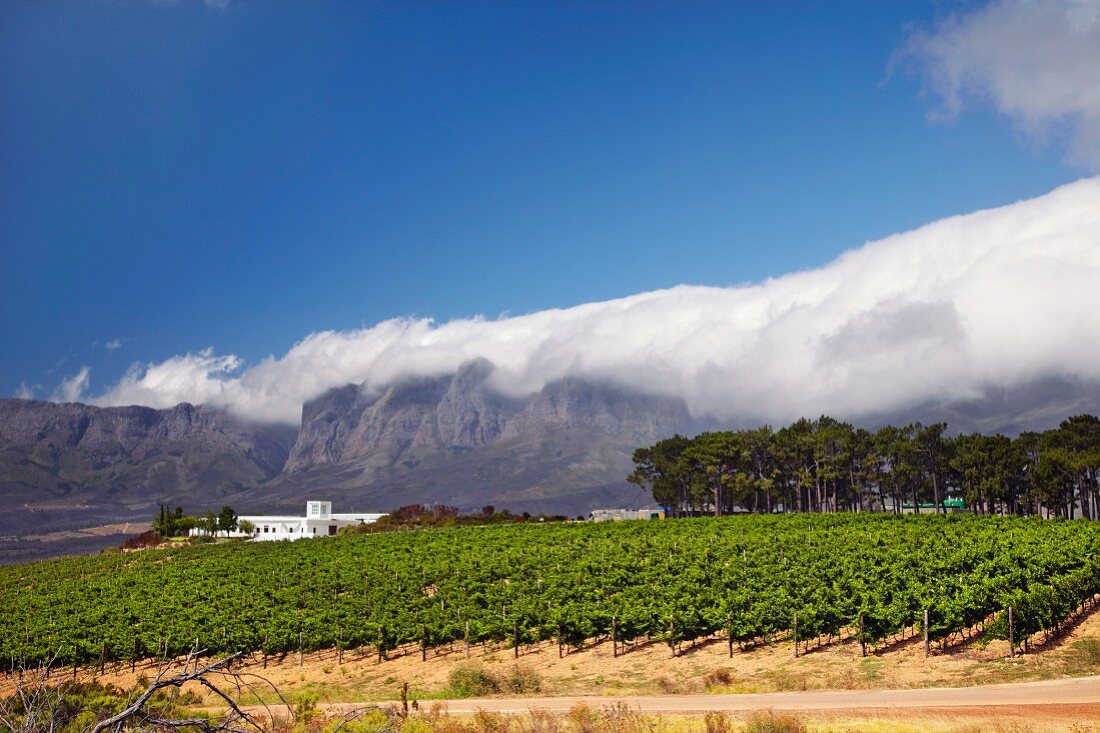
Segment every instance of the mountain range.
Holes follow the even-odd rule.
[[[508,397],[490,387],[492,365],[482,359],[463,364],[455,374],[405,379],[373,392],[355,384],[331,390],[303,406],[301,427],[247,423],[222,410],[185,404],[161,410],[144,407],[103,407],[14,399],[0,400],[0,510],[0,540],[11,541],[112,523],[147,521],[161,502],[197,513],[229,503],[241,513],[299,512],[306,498],[331,499],[339,511],[386,511],[409,503],[445,503],[470,511],[490,504],[499,509],[576,515],[600,506],[644,506],[650,499],[626,481],[633,449],[677,432],[694,432],[707,426],[691,417],[682,399],[638,394],[610,384],[567,377],[525,397]]]
[[[411,503],[442,503],[473,511],[487,505],[520,512],[578,515],[598,507],[640,507],[652,500],[627,481],[633,450],[675,433],[691,434],[720,426],[716,422],[694,418],[680,398],[642,394],[610,383],[568,377],[525,396],[509,396],[492,388],[493,365],[481,359],[464,363],[454,374],[401,379],[378,390],[356,384],[334,389],[303,405],[300,426],[249,423],[225,410],[185,404],[159,410],[146,407],[100,407],[16,399],[0,399],[0,560],[26,554],[26,540],[54,535],[69,544],[104,545],[78,533],[91,526],[148,521],[162,502],[198,514],[228,504],[242,513],[300,512],[306,498],[332,500],[337,511],[386,511]],[[1069,414],[1098,409],[1098,386],[1062,380],[991,392],[968,401],[916,406],[904,416],[881,415],[866,424],[947,419],[953,430],[1014,431],[1050,427]]]

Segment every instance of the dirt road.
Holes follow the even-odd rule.
[[[453,713],[473,712],[479,709],[496,712],[522,713],[534,708],[555,712],[565,712],[578,703],[585,703],[597,709],[620,702],[645,712],[690,714],[715,710],[742,711],[768,708],[787,711],[851,711],[877,709],[917,708],[926,710],[977,707],[985,708],[1000,707],[1039,706],[1046,708],[1067,706],[1092,716],[1100,714],[1100,675],[1094,677],[960,688],[937,688],[894,690],[824,691],[787,692],[755,694],[630,696],[624,697],[590,696],[467,699],[444,701],[448,710]]]

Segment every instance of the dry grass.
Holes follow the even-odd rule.
[[[557,714],[537,709],[521,714],[506,714],[481,711],[467,716],[450,715],[440,705],[402,719],[395,709],[371,711],[340,728],[342,733],[379,733],[384,730],[399,733],[1100,733],[1100,726],[1094,723],[1070,720],[1035,722],[991,716],[974,718],[962,722],[908,710],[903,717],[821,719],[777,711],[758,711],[739,718],[730,713],[712,712],[700,717],[645,714],[621,704],[598,708],[581,704],[564,713]],[[313,718],[307,728],[318,733],[334,733],[340,718]],[[299,727],[298,733],[307,733]]]

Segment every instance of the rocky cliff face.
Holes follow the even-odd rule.
[[[303,406],[302,428],[284,468],[289,472],[300,471],[315,465],[334,464],[346,461],[364,461],[368,467],[384,467],[394,464],[411,449],[469,450],[491,442],[501,434],[508,418],[522,409],[523,402],[507,398],[491,390],[486,383],[492,367],[487,361],[481,360],[464,364],[455,374],[442,377],[409,379],[391,385],[379,394],[366,394],[361,387],[351,385],[333,390]]]
[[[519,436],[549,429],[589,429],[620,438],[640,446],[671,435],[679,431],[691,430],[695,424],[681,399],[639,394],[613,385],[588,382],[573,377],[549,384],[527,399],[523,410],[509,421],[502,434],[506,438]]]
[[[160,501],[192,504],[191,497],[205,501],[257,485],[279,474],[297,432],[290,428],[247,424],[220,410],[183,404],[162,411],[141,407],[99,408],[85,405],[8,399],[0,400],[0,507],[20,506],[54,510],[77,507],[89,518],[95,518],[100,508],[121,517],[146,510]],[[12,531],[11,522],[23,521],[8,513],[0,513],[0,535]]]
[[[304,406],[302,428],[284,469],[290,474],[325,465],[358,463],[367,474],[392,467],[412,457],[433,454],[454,455],[500,442],[538,440],[558,432],[586,430],[636,446],[690,428],[692,420],[681,400],[636,394],[614,386],[570,378],[549,384],[526,399],[509,398],[494,391],[487,382],[493,367],[481,359],[464,365],[452,376],[407,380],[392,385],[375,395],[353,386],[333,390]]]
[[[304,406],[302,426],[282,475],[264,488],[264,497],[273,507],[292,506],[304,494],[322,492],[345,507],[389,509],[413,502],[452,504],[468,510],[492,503],[499,508],[578,514],[600,505],[642,505],[650,499],[626,482],[632,450],[677,432],[692,432],[698,428],[681,400],[640,394],[612,385],[571,378],[552,383],[526,398],[510,398],[494,391],[490,384],[492,365],[482,359],[464,364],[454,375],[404,380],[373,394],[355,385],[333,390]]]

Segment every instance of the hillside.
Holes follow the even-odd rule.
[[[148,520],[160,502],[213,504],[221,498],[261,484],[280,472],[294,440],[295,430],[283,426],[250,424],[237,419],[225,411],[183,404],[162,411],[143,407],[100,407],[10,399],[0,400],[0,536],[52,532],[133,519]]]

